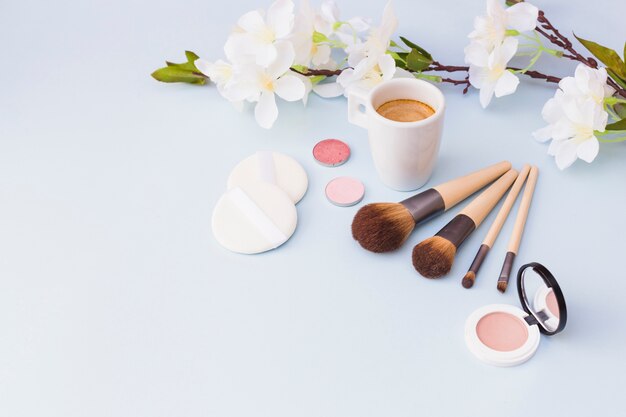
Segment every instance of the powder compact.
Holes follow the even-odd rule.
[[[467,319],[465,329],[465,340],[470,351],[479,359],[492,365],[501,366],[514,366],[525,362],[533,356],[539,345],[540,333],[550,336],[563,331],[567,320],[567,311],[564,296],[556,280],[547,268],[538,263],[530,263],[521,267],[517,275],[517,288],[522,309],[511,305],[501,304],[488,305],[475,310]]]

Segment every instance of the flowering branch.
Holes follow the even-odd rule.
[[[541,27],[537,26],[535,30],[547,39],[552,43],[560,47],[570,53],[561,55],[565,58],[580,62],[594,69],[598,68],[598,62],[593,58],[589,57],[585,57],[574,48],[572,42],[567,37],[560,33],[558,29],[551,23],[542,10],[539,10],[537,20]],[[607,83],[616,90],[616,93],[623,97],[626,97],[626,89],[621,87],[612,79],[608,77]],[[552,32],[547,34],[546,30]]]

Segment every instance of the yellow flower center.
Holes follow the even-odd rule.
[[[276,38],[275,34],[270,28],[266,27],[259,33],[259,38],[265,43],[270,43],[274,42]]]

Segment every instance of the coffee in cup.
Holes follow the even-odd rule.
[[[387,119],[399,122],[413,122],[425,119],[433,115],[435,111],[432,107],[427,104],[417,100],[409,99],[397,99],[388,101],[376,108],[376,112]]]

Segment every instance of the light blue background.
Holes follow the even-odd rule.
[[[359,176],[366,185],[365,202],[398,201],[408,195],[386,189],[375,176],[364,131],[347,123],[345,99],[311,99],[308,107],[281,102],[279,122],[268,132],[256,126],[251,112],[238,113],[210,87],[159,84],[148,76],[167,59],[180,62],[185,48],[209,59],[220,58],[224,40],[239,15],[266,2],[68,0],[64,1],[3,1],[0,7],[0,395],[0,415],[8,417],[270,416],[301,417],[438,416],[623,415],[626,366],[626,284],[624,268],[626,145],[604,145],[592,165],[580,161],[564,173],[558,171],[545,146],[534,142],[529,133],[542,125],[540,107],[554,92],[554,86],[524,79],[517,93],[481,110],[475,90],[465,97],[457,86],[442,86],[449,105],[439,164],[429,186],[505,158],[519,167],[526,161],[541,167],[538,185],[517,264],[536,260],[550,267],[561,283],[571,315],[564,333],[542,339],[536,356],[522,367],[503,369],[481,364],[466,349],[463,337],[464,320],[476,307],[497,302],[519,304],[514,290],[500,296],[495,284],[513,222],[510,218],[471,291],[459,284],[494,215],[462,247],[450,276],[434,282],[417,276],[410,263],[411,246],[434,233],[455,214],[455,209],[419,228],[400,251],[378,256],[360,249],[348,231],[355,208],[330,206],[323,194],[324,184],[337,175]],[[300,225],[292,239],[278,250],[257,256],[236,255],[221,248],[211,235],[210,216],[231,168],[241,159],[262,148],[294,155],[309,173],[310,189],[298,208]],[[459,65],[474,15],[484,12],[483,1],[396,1],[399,32],[432,51],[441,62]],[[626,34],[623,19],[626,9],[622,0],[557,1],[537,3],[564,33],[576,32],[621,51]],[[339,137],[350,144],[354,154],[346,165],[332,169],[318,166],[311,157],[312,145],[326,137]],[[343,17],[359,14],[379,20],[384,2],[340,1]],[[573,73],[573,62],[543,59],[538,67],[557,76]]]

